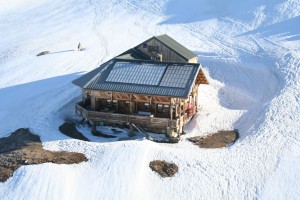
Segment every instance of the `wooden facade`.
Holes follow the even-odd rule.
[[[136,49],[137,49],[150,57],[154,60],[159,60],[159,58],[156,58],[158,54],[161,54],[162,55],[162,59],[159,61],[170,62],[189,63],[196,63],[198,62],[198,58],[196,56],[192,58],[188,59],[183,56],[182,56],[172,49],[154,37],[154,38],[151,39],[137,46]]]
[[[83,89],[83,100],[76,105],[76,113],[92,121],[98,125],[109,125],[125,127],[129,127],[130,123],[133,123],[142,127],[147,131],[167,134],[171,136],[179,136],[182,132],[183,127],[192,117],[197,111],[197,98],[198,84],[195,84],[190,95],[187,99],[162,96],[151,96],[147,95],[123,93],[115,92],[92,90]]]
[[[106,91],[95,89],[89,89],[84,87],[81,80],[76,84],[82,87],[82,101],[76,104],[76,113],[85,118],[95,125],[107,125],[125,127],[129,128],[132,124],[137,125],[147,131],[166,134],[172,137],[179,137],[183,132],[183,126],[194,116],[197,111],[198,101],[198,90],[199,84],[209,84],[201,68],[195,76],[194,82],[190,84],[184,97],[164,96],[151,95],[120,92]],[[152,60],[156,60],[175,63],[198,63],[198,58],[191,52],[185,57],[156,38],[154,37],[135,47],[139,51],[144,54]],[[88,82],[89,80],[84,81]]]

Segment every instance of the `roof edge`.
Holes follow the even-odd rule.
[[[192,65],[196,66],[197,64],[198,66],[201,64],[197,63],[191,63],[175,62],[165,61],[149,60],[133,59],[129,59],[117,58],[112,59],[114,60],[128,62],[132,61],[133,62],[143,62],[148,63],[163,64],[171,64],[186,65]]]
[[[161,35],[152,37],[159,41],[165,45],[169,48],[173,50],[179,55],[184,58],[188,60],[193,58],[196,57],[198,57],[198,55],[197,55],[192,51],[177,41],[168,35],[166,34]],[[161,36],[166,36],[173,40],[184,48],[189,51],[193,54],[194,54],[194,57],[188,57],[187,57],[183,55],[179,52],[174,49],[165,43],[165,42],[158,38],[159,37]]]

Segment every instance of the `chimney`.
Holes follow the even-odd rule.
[[[156,60],[162,61],[163,56],[162,53],[157,53],[156,58],[158,59]]]

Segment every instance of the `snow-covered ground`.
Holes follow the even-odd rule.
[[[217,0],[147,0],[143,1],[131,0],[84,0],[80,1],[70,0],[61,1],[57,0],[0,0],[0,137],[6,136],[18,128],[27,127],[40,136],[46,149],[82,152],[89,158],[88,162],[75,165],[46,164],[20,167],[6,183],[0,183],[0,199],[161,199],[298,199],[300,195],[300,61],[300,0],[251,0],[243,1],[233,0],[228,2]],[[199,55],[199,59],[211,84],[201,86],[199,90],[200,112],[185,128],[187,133],[178,144],[159,144],[144,140],[118,142],[86,135],[95,142],[87,142],[71,139],[59,133],[58,128],[64,119],[73,115],[73,104],[80,99],[81,89],[71,84],[72,80],[93,69],[109,59],[153,36],[166,33]],[[227,148],[219,149],[200,149],[188,142],[185,138],[219,130],[238,128],[241,136],[237,143]],[[150,160],[162,159],[176,163],[179,167],[179,172],[172,178],[161,178],[148,167]],[[79,41],[84,45],[85,51],[74,51]],[[52,52],[48,55],[39,57],[34,55],[47,50]]]

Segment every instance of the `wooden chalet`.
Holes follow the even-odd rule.
[[[94,70],[73,81],[74,84],[82,88],[82,101],[76,104],[76,113],[90,121],[94,125],[108,125],[124,127],[137,127],[146,131],[166,134],[171,137],[179,137],[183,130],[183,127],[194,115],[197,111],[198,99],[198,88],[199,84],[208,84],[207,80],[197,60],[197,55],[166,35],[153,37],[107,62]]]

